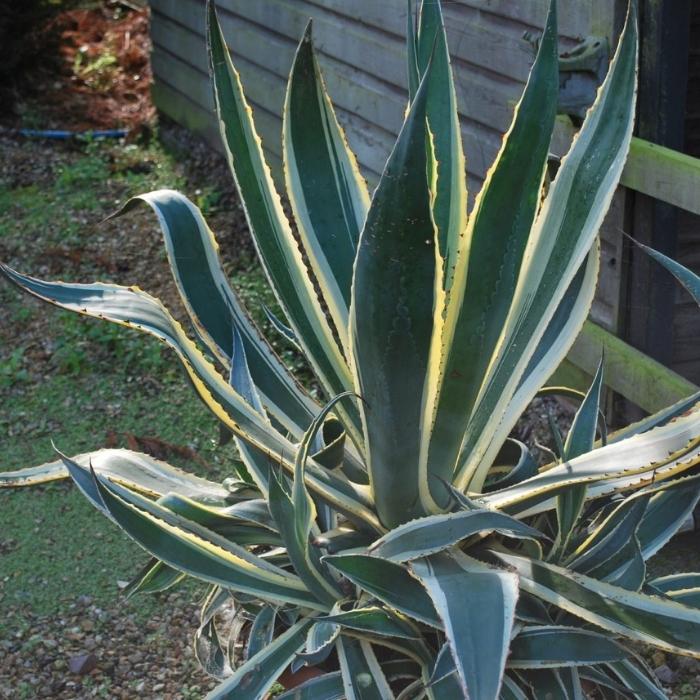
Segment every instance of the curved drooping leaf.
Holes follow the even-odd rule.
[[[536,475],[538,471],[538,464],[526,444],[516,439],[508,438],[502,447],[489,474],[490,480],[484,485],[484,492],[495,491],[516,484],[525,479]]]
[[[608,438],[607,442],[619,442],[629,437],[664,425],[685,413],[694,409],[700,401],[700,390],[694,394],[686,398],[680,400],[674,404],[640,420],[612,433]]]
[[[172,567],[211,583],[253,595],[274,602],[287,602],[323,611],[328,610],[308,592],[298,577],[270,564],[213,532],[182,518],[153,502],[112,483],[104,477],[96,476],[96,487],[106,510],[127,534],[146,550]]]
[[[700,611],[669,600],[629,591],[568,570],[554,565],[509,554],[493,552],[518,573],[522,589],[580,618],[611,632],[644,642],[675,653],[682,653],[700,658]]]
[[[518,411],[505,412],[539,342],[565,293],[592,247],[622,171],[631,139],[635,105],[637,46],[636,7],[632,4],[609,71],[574,143],[562,162],[556,177],[539,211],[527,244],[511,305],[479,393],[458,462],[456,484],[463,489],[480,490],[492,459],[516,419]],[[528,379],[528,390],[532,397],[548,377]],[[563,341],[565,346],[572,344],[578,329],[572,329]],[[489,426],[493,415],[503,415],[503,420],[495,429]],[[506,433],[494,442],[494,433]]]
[[[495,531],[508,537],[532,539],[536,540],[543,537],[542,533],[520,521],[505,514],[489,510],[475,510],[431,516],[410,521],[395,528],[375,542],[369,548],[369,552],[374,556],[394,562],[404,562],[441,551],[473,535],[484,533],[488,534]]]
[[[323,568],[318,550],[309,546],[308,533],[303,539],[299,538],[295,528],[296,511],[292,500],[285,491],[277,476],[272,472],[269,482],[269,506],[286,546],[286,550],[295,571],[304,582],[311,593],[328,608],[340,597],[327,573],[323,575]]]
[[[12,470],[0,472],[0,488],[6,487],[13,488],[23,486],[31,486],[63,480],[69,478],[69,474],[62,460],[60,459],[54,461],[31,467],[27,467],[16,470]],[[78,455],[73,459],[82,459],[86,455]]]
[[[333,554],[348,550],[364,548],[371,543],[372,537],[369,532],[360,531],[347,527],[341,527],[330,531],[322,532],[311,541],[314,545],[323,549],[329,554]]]
[[[368,606],[346,611],[341,611],[322,618],[324,621],[331,622],[346,628],[377,635],[410,639],[419,639],[420,635],[415,626],[397,613],[375,606]]]
[[[287,552],[297,572],[311,590],[323,601],[331,605],[342,596],[340,589],[320,557],[319,550],[311,546],[310,538],[317,519],[316,507],[306,488],[305,472],[310,450],[329,413],[345,395],[339,395],[330,401],[314,419],[303,437],[296,454],[291,499],[285,492],[276,476],[271,476],[269,505],[286,545]]]
[[[657,578],[647,582],[648,586],[653,590],[659,592],[680,603],[700,609],[700,573],[687,573],[685,574],[676,574]]]
[[[608,636],[589,630],[558,625],[523,627],[511,643],[507,664],[509,668],[556,668],[572,666],[580,666],[619,661],[627,658],[629,652]]]
[[[91,465],[98,472],[143,493],[157,497],[173,491],[201,502],[224,504],[229,494],[220,484],[212,482],[153,458],[148,455],[124,449],[102,449],[92,452],[76,455],[70,459],[85,469]],[[52,480],[69,478],[69,473],[62,458],[42,465],[16,471],[0,472],[0,487],[29,486]]]
[[[480,496],[484,507],[502,509],[522,517],[551,509],[556,501],[550,496],[570,484],[588,483],[588,496],[597,497],[646,483],[658,483],[692,469],[697,463],[699,454],[697,436],[700,429],[700,411],[693,410],[682,415],[670,422],[648,431],[636,434],[619,442],[613,441],[567,463],[542,471],[536,476],[499,491]]]
[[[518,594],[518,578],[515,574],[487,566],[456,551],[451,555],[444,553],[416,560],[411,565],[412,570],[420,579],[427,590],[442,621],[465,696],[488,700],[498,700],[508,650]]]
[[[368,642],[340,636],[336,643],[345,693],[347,700],[393,700],[394,696],[371,646]]]
[[[274,430],[258,412],[220,376],[159,301],[138,289],[106,284],[68,284],[57,282],[46,282],[20,274],[0,263],[0,270],[14,283],[31,294],[60,307],[137,329],[155,336],[172,347],[181,359],[199,396],[216,416],[234,432],[290,471],[293,467],[290,457],[296,450],[284,436]],[[376,515],[367,507],[368,501],[349,482],[316,465],[309,464],[305,475],[312,489],[327,498],[343,512],[357,510],[363,519],[378,526]]]
[[[429,596],[422,585],[403,566],[379,558],[358,554],[340,554],[327,556],[323,559],[336,569],[353,583],[369,593],[388,606],[414,619],[439,629],[442,625]]]
[[[74,480],[83,493],[98,509],[102,509],[100,499],[89,471],[91,469],[97,473],[142,494],[155,498],[162,497],[169,493],[174,492],[202,504],[225,505],[230,495],[227,490],[220,485],[179,469],[145,454],[125,449],[103,449],[91,453],[87,453],[71,458],[61,455],[61,463]]]
[[[164,591],[175,585],[186,577],[183,573],[167,565],[155,558],[151,558],[149,561],[127,585],[122,592],[129,598],[137,593],[154,593]]]
[[[243,522],[253,523],[272,530],[276,531],[275,523],[269,511],[267,503],[264,499],[256,498],[249,498],[222,509],[222,513],[227,517],[236,518]]]
[[[261,651],[271,644],[274,638],[275,625],[277,620],[277,607],[269,605],[264,605],[255,617],[251,626],[246,647],[246,660],[253,658]]]
[[[649,502],[649,497],[642,494],[637,497],[630,497],[617,506],[603,522],[588,535],[572,554],[571,558],[566,563],[567,567],[582,573],[588,573],[596,569],[615,556],[635,535]]]
[[[329,394],[333,396],[352,389],[352,382],[346,361],[327,321],[276,191],[252,118],[252,112],[245,98],[239,76],[232,63],[216,14],[213,2],[208,2],[207,41],[215,101],[222,137],[231,170],[240,195],[259,256],[279,302],[316,373]],[[345,425],[355,441],[361,444],[359,417],[353,404],[348,402],[347,412],[343,409]]]
[[[623,685],[625,689],[631,691],[634,696],[652,700],[668,700],[668,697],[651,671],[647,673],[632,661],[628,660],[612,663],[607,665],[615,678]]]
[[[426,474],[418,471],[431,338],[434,324],[435,281],[439,271],[429,189],[426,170],[429,150],[425,122],[428,79],[424,77],[374,195],[360,239],[355,265],[350,315],[352,352],[357,392],[364,400],[361,405],[369,474],[377,512],[383,525],[391,527],[405,520],[407,514],[421,515],[425,507],[421,500],[429,497]]]
[[[176,494],[169,493],[157,500],[159,505],[177,514],[186,519],[199,524],[223,536],[239,545],[245,546],[249,545],[282,546],[282,540],[279,533],[268,527],[250,523],[242,522],[240,518],[229,515],[225,508],[213,508]]]
[[[655,578],[648,581],[648,584],[659,591],[665,593],[672,593],[685,590],[700,588],[700,573],[691,572],[689,573],[673,574]]]
[[[195,655],[200,665],[207,674],[221,680],[232,673],[231,665],[228,656],[227,645],[220,637],[214,619],[219,610],[231,602],[231,596],[229,592],[216,586],[212,586],[202,606],[200,613],[200,624],[194,635],[194,647]]]
[[[292,664],[290,669],[293,673],[305,665],[314,667],[324,662],[334,650],[336,640],[340,632],[339,626],[322,619],[314,622],[308,632],[304,651],[299,653]]]
[[[291,661],[298,650],[303,646],[307,631],[313,622],[313,618],[302,618],[268,645],[235,670],[234,674],[207,695],[205,700],[239,700],[244,697],[257,698],[262,698]]]
[[[114,216],[119,216],[129,211],[141,202],[150,206],[157,215],[162,230],[171,269],[179,291],[198,335],[225,365],[230,365],[232,358],[231,342],[235,331],[240,335],[254,384],[264,397],[264,403],[268,410],[295,435],[300,435],[310,423],[315,407],[314,402],[295,380],[247,314],[240,300],[231,287],[220,260],[216,240],[200,211],[187,197],[173,190],[159,190],[134,197]]]
[[[452,294],[448,296],[441,346],[436,346],[441,367],[435,388],[436,403],[428,458],[431,472],[449,481],[456,464],[465,428],[510,308],[523,255],[537,209],[556,111],[558,67],[556,5],[552,3],[536,60],[524,92],[496,160],[489,170],[470,217],[465,235],[469,254],[457,259]]]
[[[276,696],[276,700],[344,700],[345,696],[344,686],[342,676],[340,671],[336,671],[313,678],[294,688]]]
[[[370,200],[366,184],[360,173],[354,156],[350,151],[327,94],[313,49],[310,22],[298,47],[289,79],[285,103],[283,127],[283,150],[287,190],[301,240],[323,294],[324,299],[344,347],[348,348],[348,312],[350,304],[353,267],[359,236],[365,220]]]
[[[667,491],[660,491],[651,497],[638,528],[638,535],[644,560],[648,559],[661,549],[678,531],[682,525],[693,512],[700,500],[700,482],[697,478],[687,479],[687,483],[680,484]]]

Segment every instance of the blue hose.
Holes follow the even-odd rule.
[[[26,137],[42,138],[64,140],[75,138],[92,138],[96,139],[103,138],[124,138],[128,134],[128,130],[124,129],[98,130],[77,132],[66,130],[47,130],[25,129],[20,129],[15,132]]]

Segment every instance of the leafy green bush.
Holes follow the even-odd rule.
[[[43,282],[3,267],[4,275],[28,292],[58,306],[136,328],[159,338],[178,354],[198,395],[234,438],[241,458],[224,484],[209,482],[128,450],[101,450],[1,476],[8,487],[70,477],[91,502],[154,556],[129,591],[160,591],[191,575],[211,584],[194,642],[203,668],[223,681],[210,698],[262,698],[288,666],[314,665],[320,674],[283,698],[576,698],[596,688],[607,697],[665,697],[629,640],[700,657],[700,573],[648,580],[644,562],[667,542],[699,500],[700,418],[696,396],[596,442],[603,363],[575,417],[558,461],[539,469],[526,446],[507,437],[514,423],[567,353],[591,307],[598,271],[597,233],[623,168],[633,128],[638,37],[633,6],[604,83],[553,183],[543,192],[547,155],[555,117],[558,82],[556,4],[552,4],[535,63],[509,132],[469,216],[458,117],[440,5],[430,2],[421,7],[417,29],[408,24],[410,107],[379,184],[371,198],[333,112],[312,50],[310,25],[299,46],[289,79],[283,131],[286,186],[299,235],[295,238],[271,179],[247,103],[211,5],[208,10],[209,56],[222,135],[259,255],[287,320],[272,319],[277,328],[302,349],[329,401],[322,407],[301,387],[264,340],[223,273],[214,237],[197,208],[180,193],[165,189],[137,197],[120,214],[146,202],[159,218],[171,266],[198,340],[226,371],[228,382],[158,300],[135,288]],[[650,251],[699,297],[700,282],[682,267]],[[227,607],[231,624],[226,628],[215,614]]]

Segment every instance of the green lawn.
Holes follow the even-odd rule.
[[[153,437],[181,452],[193,448],[206,464],[167,454],[168,460],[214,479],[225,478],[233,446],[217,448],[217,423],[193,394],[175,356],[154,339],[129,330],[52,308],[25,296],[4,282],[0,282],[0,470],[7,470],[37,464],[57,458],[53,446],[70,455],[111,444],[128,445],[128,436]],[[140,256],[140,236],[148,235],[152,245],[144,251],[152,260],[140,260],[134,271],[140,284],[152,265],[164,279],[168,274],[156,224],[145,212],[122,226],[139,228],[126,243],[128,256],[109,236],[119,235],[119,227],[94,225],[130,195],[164,186],[188,187],[177,158],[157,143],[146,147],[94,143],[76,150],[57,146],[46,147],[51,173],[37,167],[36,182],[13,181],[13,163],[8,168],[10,177],[0,183],[0,257],[21,270],[54,279],[130,281],[130,270],[119,269],[121,257]],[[82,595],[90,595],[98,603],[118,603],[118,580],[129,580],[145,561],[147,556],[104,517],[96,512],[69,483],[59,483],[39,488],[0,491],[0,598],[5,605],[25,606],[35,614],[50,614]],[[244,294],[255,297],[261,287],[259,274],[240,265]],[[13,153],[21,167],[25,151],[29,167],[36,167],[43,148],[27,142]],[[216,199],[213,189],[204,187],[194,196],[205,209]],[[130,605],[146,613],[150,599],[140,596]]]

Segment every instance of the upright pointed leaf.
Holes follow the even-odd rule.
[[[417,40],[415,28],[415,21],[413,0],[407,0],[407,19],[406,44],[407,66],[407,81],[409,93],[409,103],[413,100],[418,89],[420,78],[417,61]]]
[[[511,304],[521,263],[538,205],[556,111],[558,76],[556,4],[552,3],[536,60],[526,87],[500,151],[478,196],[465,234],[470,255],[457,261],[453,291],[448,298],[442,345],[435,348],[442,353],[439,386],[435,387],[437,402],[428,458],[432,472],[449,480],[457,458],[465,425],[472,409]]]
[[[574,418],[564,446],[564,459],[568,461],[588,452],[593,449],[598,421],[598,417],[603,376],[603,358],[600,362],[592,383]],[[558,534],[554,549],[557,557],[566,551],[575,526],[581,514],[585,499],[587,486],[585,484],[575,486],[561,494],[557,499],[557,514]]]
[[[351,336],[357,393],[363,397],[362,411],[369,475],[379,517],[386,526],[396,525],[409,515],[423,513],[421,499],[429,497],[426,476],[418,474],[418,466],[431,338],[434,320],[436,277],[439,273],[435,247],[435,229],[432,218],[427,173],[427,154],[425,112],[429,73],[423,80],[374,195],[358,248],[352,291]]]
[[[408,54],[409,66],[413,59],[418,62],[418,69],[421,79],[430,69],[431,77],[428,87],[426,113],[435,155],[434,160],[428,164],[435,183],[433,214],[437,230],[438,250],[443,263],[442,272],[444,289],[448,291],[452,284],[455,268],[466,253],[464,234],[467,216],[467,193],[465,160],[461,137],[461,132],[449,52],[440,2],[425,2],[421,3],[415,59]]]
[[[343,345],[347,348],[348,312],[350,302],[353,265],[358,241],[369,206],[369,196],[366,184],[360,173],[354,156],[350,151],[327,94],[313,50],[310,21],[297,50],[289,79],[285,104],[283,128],[283,151],[287,189],[300,237]]]
[[[324,314],[273,183],[252,118],[252,112],[245,98],[239,76],[232,63],[212,2],[208,1],[207,36],[215,100],[222,136],[229,162],[263,266],[282,307],[319,378],[330,395],[336,395],[351,388],[352,383],[348,367]],[[354,407],[350,402],[347,428],[356,440],[360,439],[358,418]]]
[[[593,449],[598,421],[600,400],[603,383],[603,359],[602,357],[591,385],[583,401],[577,411],[566,439],[564,459],[570,460]]]
[[[561,300],[591,249],[620,177],[631,139],[635,105],[637,48],[636,5],[631,2],[628,18],[608,73],[576,139],[565,158],[539,212],[526,246],[511,306],[477,398],[475,411],[479,411],[479,405],[489,407],[477,420],[471,420],[459,461],[457,483],[462,488],[480,489],[499,444],[492,444],[492,430],[486,415],[501,415],[519,384],[534,352]],[[575,336],[572,332],[565,340],[568,347],[573,343]],[[514,422],[516,417],[509,415],[507,420]],[[539,387],[532,387],[532,396]]]
[[[668,270],[683,286],[698,304],[700,304],[700,277],[696,274],[684,266],[661,253],[649,247],[631,239],[638,246],[648,255],[658,263]]]

